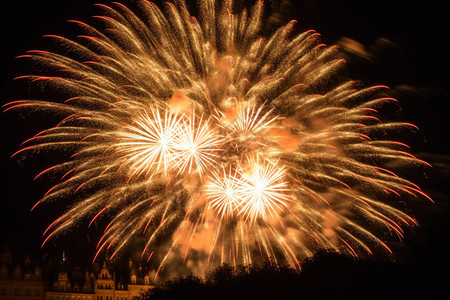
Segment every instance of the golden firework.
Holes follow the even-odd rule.
[[[98,253],[111,248],[112,257],[136,235],[146,235],[146,242],[141,256],[158,260],[161,266],[178,257],[189,260],[189,254],[194,251],[208,262],[254,263],[262,257],[298,268],[300,260],[325,247],[355,255],[373,253],[372,248],[390,250],[379,234],[386,230],[402,237],[404,227],[416,224],[415,220],[395,207],[398,200],[413,196],[429,197],[413,183],[396,175],[385,165],[393,161],[420,165],[427,164],[409,153],[406,144],[389,140],[385,134],[412,125],[398,122],[385,123],[378,120],[376,108],[396,100],[381,94],[387,87],[375,86],[357,90],[353,81],[336,84],[327,81],[343,64],[336,48],[321,44],[317,33],[310,31],[289,37],[295,22],[291,22],[266,38],[259,38],[263,6],[259,0],[249,12],[233,13],[233,1],[200,0],[200,19],[191,16],[183,0],[166,4],[165,13],[150,2],[143,0],[137,13],[120,4],[98,5],[105,15],[96,17],[106,26],[101,30],[82,22],[74,21],[84,32],[77,41],[58,36],[48,36],[77,54],[73,56],[34,50],[22,55],[54,69],[55,77],[35,75],[22,77],[58,88],[71,96],[63,103],[41,100],[19,100],[7,104],[5,110],[29,108],[57,113],[64,116],[57,126],[45,130],[26,142],[20,153],[43,149],[61,148],[74,152],[70,159],[41,172],[38,176],[55,173],[63,174],[62,180],[54,185],[38,203],[42,203],[69,196],[78,200],[48,227],[45,240],[88,218],[91,223],[104,218],[108,224],[98,245]],[[379,225],[374,232],[368,228],[373,224]]]

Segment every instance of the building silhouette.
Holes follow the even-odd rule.
[[[0,300],[19,299],[39,300],[44,299],[44,284],[42,270],[40,266],[35,264],[32,264],[29,256],[26,256],[22,264],[14,262],[8,247],[5,246],[1,254],[0,279]]]
[[[153,287],[150,277],[150,271],[142,267],[136,268],[130,260],[129,267],[128,265],[130,277],[124,282],[117,280],[115,272],[112,271],[107,261],[103,262],[102,266],[98,272],[88,270],[83,273],[79,267],[72,267],[67,262],[67,258],[64,253],[58,267],[57,274],[53,274],[49,267],[45,265],[45,261],[36,262],[32,263],[28,255],[21,263],[14,262],[13,257],[7,246],[5,246],[1,254],[0,279],[0,300],[13,300],[17,299],[34,300],[132,300],[139,297],[141,293]]]

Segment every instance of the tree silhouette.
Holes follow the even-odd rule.
[[[205,279],[194,276],[180,277],[158,285],[141,296],[145,300],[174,299],[298,299],[403,299],[408,298],[412,299],[423,298],[443,299],[448,292],[437,288],[433,274],[423,274],[424,270],[391,262],[358,259],[331,251],[321,251],[303,263],[300,272],[287,267],[280,267],[268,264],[262,265],[239,266],[235,268],[229,265],[222,265],[208,274]]]

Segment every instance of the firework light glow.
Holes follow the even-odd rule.
[[[409,153],[409,146],[386,138],[390,132],[415,126],[408,123],[379,121],[377,108],[397,101],[386,95],[387,86],[375,86],[357,89],[354,81],[337,82],[333,77],[343,65],[338,48],[321,44],[319,35],[312,30],[290,37],[295,22],[290,22],[267,38],[260,37],[263,5],[259,0],[250,11],[233,13],[233,1],[199,0],[200,18],[192,18],[184,1],[168,3],[163,11],[153,3],[142,0],[136,13],[116,1],[110,5],[97,4],[104,14],[95,18],[103,22],[106,30],[100,30],[80,21],[72,21],[85,33],[77,41],[54,35],[48,36],[70,50],[72,55],[33,50],[21,56],[38,62],[53,70],[54,76],[32,75],[19,77],[64,91],[68,99],[63,103],[41,100],[17,100],[4,105],[4,110],[28,109],[54,112],[63,117],[56,126],[46,129],[27,141],[15,155],[32,154],[41,150],[63,149],[73,155],[68,159],[39,173],[38,177],[62,175],[36,205],[68,197],[73,197],[73,204],[46,229],[44,241],[80,224],[106,220],[106,226],[95,256],[107,250],[111,258],[138,235],[146,236],[142,258],[156,260],[161,269],[169,263],[185,262],[192,252],[201,253],[208,263],[249,264],[265,260],[298,268],[301,260],[321,249],[332,249],[356,256],[391,251],[383,238],[387,233],[403,237],[405,227],[416,225],[416,221],[396,206],[407,197],[428,197],[417,185],[397,175],[386,166],[393,161],[411,165],[428,165]]]

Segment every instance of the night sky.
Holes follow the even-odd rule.
[[[422,226],[407,234],[404,243],[396,246],[395,260],[402,264],[414,266],[423,271],[423,280],[444,282],[449,280],[450,227],[448,198],[449,174],[449,125],[448,108],[450,99],[448,85],[449,80],[450,26],[444,1],[385,1],[338,1],[308,0],[304,1],[276,1],[286,3],[281,9],[282,20],[271,18],[276,27],[292,19],[297,19],[296,32],[313,29],[320,33],[325,44],[340,43],[344,51],[349,44],[343,38],[349,38],[362,44],[366,51],[354,53],[347,52],[348,64],[343,72],[346,76],[360,80],[364,85],[379,84],[388,85],[402,107],[395,112],[398,118],[418,125],[421,130],[415,134],[405,136],[414,153],[433,164],[433,170],[426,169],[410,178],[431,195],[437,204],[432,204],[423,198],[410,204],[411,213]],[[43,129],[54,124],[54,120],[49,119],[40,114],[30,116],[16,112],[1,113],[1,160],[2,180],[0,212],[0,244],[7,242],[13,252],[21,253],[28,252],[38,256],[45,252],[57,254],[65,247],[68,252],[79,253],[80,260],[90,261],[96,234],[77,228],[66,236],[51,242],[39,251],[42,231],[57,217],[58,204],[30,213],[30,209],[49,187],[49,183],[32,180],[46,164],[39,160],[43,157],[19,157],[10,159],[11,154],[18,150],[21,142]],[[67,24],[66,19],[76,19],[89,22],[91,15],[100,12],[91,5],[96,2],[108,3],[105,1],[69,0],[60,1],[52,0],[30,1],[3,0],[0,9],[1,53],[0,60],[0,100],[1,104],[39,94],[39,88],[29,86],[23,81],[13,81],[14,77],[33,73],[27,61],[14,58],[31,49],[50,49],[53,42],[41,37],[45,34],[59,34],[70,37],[77,33],[73,24]],[[269,10],[272,2],[264,1]],[[267,25],[265,29],[270,32],[272,27]]]

